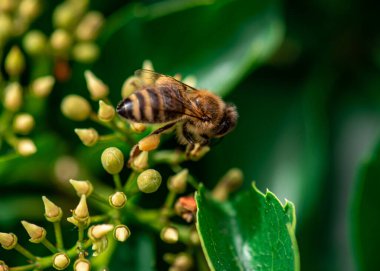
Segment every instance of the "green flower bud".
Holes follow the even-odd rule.
[[[136,76],[130,76],[132,77],[128,77],[124,82],[122,88],[121,95],[123,98],[127,98],[127,97],[138,89],[139,89],[143,86],[143,82],[141,78]]]
[[[9,267],[5,264],[5,262],[0,260],[0,271],[9,271]]]
[[[93,146],[98,142],[99,136],[98,132],[93,128],[88,128],[90,129],[76,129],[74,130],[84,145],[89,147]]]
[[[179,239],[179,233],[177,228],[170,226],[166,227],[164,227],[161,231],[160,235],[161,241],[162,239],[165,243],[172,244],[177,243]]]
[[[168,186],[169,190],[174,192],[178,194],[184,193],[186,189],[187,180],[188,176],[188,171],[187,169],[183,169],[178,173],[170,178],[168,182]]]
[[[46,235],[46,231],[44,228],[28,222],[24,220],[21,222],[23,226],[27,232],[30,238],[29,241],[33,243],[39,243],[43,241],[45,239]]]
[[[88,235],[91,240],[95,240],[100,239],[104,237],[115,228],[114,227],[112,224],[101,224],[99,225],[95,225],[90,227],[88,231]]]
[[[21,113],[23,114],[17,114],[14,119],[13,122],[13,128],[14,132],[25,135],[29,133],[33,128],[35,124],[35,123],[34,119],[32,115],[25,113]]]
[[[38,30],[32,30],[27,33],[23,39],[23,46],[26,52],[31,55],[39,55],[45,53],[47,48],[47,39],[46,35],[42,32]]]
[[[35,96],[43,98],[44,97],[48,96],[53,88],[53,86],[55,82],[55,80],[53,76],[44,76],[36,79],[32,82],[31,89],[32,92]]]
[[[76,44],[75,44],[72,50],[72,55],[75,60],[82,63],[91,63],[95,61],[98,57],[100,52],[99,48],[95,43],[91,42],[80,42]]]
[[[137,184],[140,191],[144,193],[152,193],[157,191],[161,184],[162,180],[162,178],[159,172],[153,169],[149,169],[144,171],[138,176],[137,180]]]
[[[124,156],[123,154],[118,148],[114,147],[110,147],[106,149],[102,153],[101,157],[101,161],[104,169],[110,174],[118,174],[122,169],[124,165]]]
[[[20,139],[17,144],[16,148],[18,153],[22,156],[29,156],[35,153],[36,153],[37,149],[34,143],[31,139]]]
[[[0,232],[0,243],[3,248],[7,250],[10,250],[14,248],[17,244],[17,240],[18,240],[16,235],[12,233],[6,233]]]
[[[53,267],[58,270],[62,270],[66,269],[69,265],[70,263],[70,259],[68,255],[65,253],[61,252],[53,255]]]
[[[64,115],[68,118],[77,121],[82,121],[86,119],[90,116],[91,112],[91,107],[88,101],[82,97],[81,96],[72,94],[73,95],[69,95],[64,98],[61,104],[61,110]]]
[[[130,237],[131,233],[129,228],[125,225],[119,225],[115,227],[114,232],[114,237],[117,241],[122,242],[124,242]]]
[[[112,207],[117,208],[123,208],[125,205],[127,201],[127,197],[123,192],[119,192],[119,191],[109,196],[109,203]]]
[[[115,110],[113,106],[107,104],[101,100],[100,99],[99,104],[98,116],[100,120],[107,122],[111,121],[114,118],[115,114]]]
[[[41,8],[41,3],[38,1],[40,0],[22,0],[19,5],[18,9],[18,13],[21,18],[25,21],[30,22],[38,16],[40,12]]]
[[[3,46],[6,42],[8,38],[12,35],[13,29],[13,25],[11,17],[7,14],[0,12],[0,26],[1,24],[0,31],[0,46]]]
[[[93,186],[90,181],[86,180],[81,181],[77,180],[70,179],[69,181],[74,188],[77,194],[77,195],[81,197],[83,195],[88,196],[86,197],[90,196],[93,191]]]
[[[81,259],[77,259],[74,264],[74,271],[90,271],[91,267],[91,264],[89,260],[83,259],[79,258]]]
[[[44,204],[45,212],[45,218],[50,222],[58,222],[61,220],[62,216],[62,209],[49,200],[47,197],[43,196],[42,199]]]
[[[98,100],[106,98],[108,96],[109,92],[108,86],[106,85],[90,71],[86,71],[85,73],[85,77],[87,85],[87,87],[90,93],[93,100]]]
[[[99,31],[103,24],[104,20],[103,16],[100,12],[94,11],[89,11],[80,22],[75,32],[76,36],[79,40],[88,41],[96,39],[98,35]]]
[[[53,50],[60,54],[61,53],[67,52],[70,48],[72,44],[72,37],[69,32],[66,31],[62,29],[56,29],[52,34],[50,38],[50,43]]]
[[[9,52],[5,59],[5,69],[7,73],[11,76],[18,76],[22,73],[25,68],[25,60],[23,55],[21,51],[18,46],[13,46]]]
[[[5,88],[4,101],[3,103],[5,108],[9,110],[10,111],[15,112],[19,110],[22,104],[22,89],[21,85],[17,82],[15,82],[8,84]]]
[[[71,4],[75,1],[66,1],[56,7],[53,13],[53,23],[56,28],[69,29],[73,28],[73,27],[77,22],[79,18],[80,12],[80,11],[75,8],[75,5]]]

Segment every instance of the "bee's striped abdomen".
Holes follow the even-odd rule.
[[[162,123],[177,119],[181,117],[184,109],[177,92],[171,89],[165,88],[146,88],[141,90],[140,90],[133,93],[127,98],[120,103],[117,107],[117,112],[122,116],[135,122],[148,123]]]

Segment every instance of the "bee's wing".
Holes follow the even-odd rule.
[[[135,71],[135,75],[139,77],[148,85],[153,85],[157,86],[164,85],[176,85],[179,90],[187,92],[192,92],[197,91],[197,89],[186,84],[170,76],[161,74],[150,70],[142,69],[140,69]]]
[[[194,103],[194,102],[190,100],[187,94],[197,92],[198,90],[173,78],[173,77],[154,72],[154,71],[144,69],[140,69],[135,72],[135,75],[143,79],[144,83],[148,86],[150,85],[156,87],[163,87],[167,89],[178,92],[174,95],[173,95],[168,98],[174,98],[184,106],[190,112],[183,114],[202,120],[206,114],[200,110]]]

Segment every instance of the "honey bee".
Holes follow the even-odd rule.
[[[141,69],[134,73],[141,78],[147,79],[149,83],[138,89],[119,103],[116,110],[118,114],[125,118],[134,122],[156,124],[162,123],[166,125],[152,132],[152,134],[159,134],[175,126],[179,143],[183,145],[187,145],[186,152],[187,156],[195,154],[204,146],[208,145],[211,138],[220,138],[233,130],[237,122],[238,114],[235,106],[224,102],[220,97],[206,90],[196,89],[181,82],[172,77],[147,70]],[[140,153],[137,146],[132,149],[130,159],[132,159]]]

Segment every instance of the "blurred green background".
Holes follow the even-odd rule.
[[[380,201],[376,198],[380,184],[380,162],[376,147],[379,139],[380,121],[380,34],[377,22],[379,10],[361,1],[299,1],[256,0],[218,1],[200,0],[168,1],[107,1],[93,0],[90,7],[105,14],[106,22],[98,42],[101,47],[100,58],[92,65],[72,64],[72,78],[66,82],[57,84],[45,108],[45,113],[38,117],[38,123],[33,135],[39,151],[35,156],[0,164],[0,231],[15,231],[26,240],[26,234],[21,231],[20,219],[43,221],[40,197],[42,193],[61,203],[65,211],[73,207],[73,195],[67,195],[68,188],[58,181],[53,171],[58,157],[73,156],[80,165],[78,179],[88,178],[108,185],[112,181],[104,174],[98,157],[104,145],[89,149],[83,146],[73,132],[73,128],[86,128],[93,123],[75,123],[64,118],[59,109],[60,100],[71,92],[87,96],[83,74],[84,69],[91,69],[111,88],[111,99],[115,105],[120,99],[120,91],[123,81],[142,65],[143,60],[151,59],[157,72],[168,74],[196,75],[199,87],[207,88],[223,96],[225,100],[236,104],[240,117],[236,130],[221,141],[199,163],[187,163],[192,173],[210,189],[230,167],[239,167],[244,171],[246,187],[255,179],[260,190],[269,188],[283,201],[287,199],[295,203],[297,214],[297,237],[300,253],[302,270],[377,270],[376,249],[380,239]],[[45,1],[44,13],[33,26],[50,33],[52,10],[60,1]],[[142,234],[143,243],[139,243],[137,251],[154,254],[149,246],[151,237]],[[0,258],[9,259],[11,254],[0,250]]]

